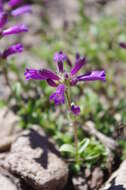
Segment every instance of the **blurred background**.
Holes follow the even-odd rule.
[[[50,93],[54,91],[45,82],[35,81],[25,81],[24,74],[25,67],[32,68],[50,68],[55,71],[56,67],[53,61],[53,56],[56,51],[63,50],[70,58],[74,63],[75,55],[78,51],[82,55],[87,56],[88,62],[81,72],[99,69],[104,69],[107,75],[107,80],[105,83],[97,82],[90,83],[90,82],[83,83],[79,86],[72,89],[72,98],[81,108],[81,113],[78,122],[79,129],[78,134],[80,141],[84,138],[89,138],[90,142],[82,157],[84,162],[81,167],[81,173],[85,171],[84,168],[88,168],[92,172],[98,167],[102,173],[101,177],[101,181],[99,185],[89,182],[90,189],[98,189],[114,170],[118,167],[122,160],[126,159],[126,144],[125,137],[126,115],[126,49],[120,49],[119,42],[126,42],[126,0],[30,0],[24,2],[32,4],[32,14],[23,15],[19,18],[11,20],[10,25],[18,22],[27,24],[29,28],[29,32],[16,37],[8,37],[9,40],[1,39],[1,48],[3,49],[9,44],[20,41],[25,45],[25,50],[21,55],[9,57],[9,71],[8,73],[12,89],[7,86],[2,71],[0,77],[0,108],[7,106],[20,117],[20,126],[25,129],[32,124],[37,124],[43,127],[47,133],[56,141],[59,146],[65,143],[71,144],[73,138],[65,112],[65,106],[59,107],[55,107],[49,100]],[[103,142],[97,136],[92,134],[84,129],[84,125],[93,125],[97,131],[112,139],[116,143],[118,143],[119,148],[111,150],[111,157],[108,150]],[[77,168],[72,165],[71,173],[77,172]],[[63,154],[64,158],[71,158],[70,154]]]

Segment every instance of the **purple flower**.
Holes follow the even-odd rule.
[[[4,59],[13,54],[17,53],[21,53],[24,49],[23,45],[19,43],[11,46],[3,52],[2,57],[3,59],[4,57]]]
[[[121,44],[119,44],[121,48],[122,48],[126,49],[126,43],[122,42],[119,43]]]
[[[104,70],[100,71],[93,71],[83,75],[81,75],[77,77],[78,81],[94,81],[98,80],[105,81],[106,80],[105,76],[106,78]]]
[[[10,0],[9,2],[9,6],[12,7],[16,6],[22,3],[24,1],[22,0]]]
[[[72,76],[76,74],[85,64],[86,62],[86,58],[84,57],[82,58],[80,58],[76,59],[76,61],[75,65],[71,70],[71,72],[70,72]]]
[[[8,18],[8,14],[6,12],[2,11],[1,13],[0,11],[0,28],[2,28],[7,22]]]
[[[76,54],[76,58],[75,65],[71,68],[70,72],[65,71],[64,66],[64,61],[68,62],[67,61],[67,57],[68,58],[61,50],[60,52],[55,54],[54,56],[54,60],[57,64],[58,67],[57,70],[58,75],[53,72],[45,69],[41,70],[31,69],[26,69],[25,73],[26,80],[32,79],[37,80],[46,80],[48,84],[52,87],[56,87],[56,92],[55,92],[50,96],[50,100],[53,100],[56,105],[58,104],[62,104],[65,102],[65,98],[64,96],[65,90],[69,89],[71,87],[69,86],[74,86],[78,83],[82,81],[97,81],[95,80],[105,81],[106,79],[105,73],[103,70],[99,71],[94,71],[84,74],[78,76],[76,75],[79,70],[84,66],[86,62],[86,58],[84,57],[81,58],[79,54]],[[80,113],[80,109],[78,106],[72,105],[70,109],[75,115],[78,115]],[[70,59],[69,61],[71,66],[72,66]]]
[[[78,80],[77,78],[72,78],[70,82],[71,87],[72,86],[75,86],[77,84]]]
[[[56,89],[56,93],[55,91],[50,97],[50,99],[52,102],[53,100],[56,105],[63,104],[65,103],[65,94],[64,96],[65,90],[65,85],[64,84],[60,84]]]
[[[66,60],[66,56],[61,50],[60,52],[56,52],[54,56],[54,61],[57,62],[62,62]]]
[[[73,104],[72,106],[71,104],[71,110],[74,115],[79,115],[80,113],[80,107]]]
[[[63,65],[65,60],[67,64],[71,67],[72,67],[72,64],[69,58],[68,59],[68,55],[67,57],[61,50],[60,52],[56,52],[54,55],[54,60],[57,64],[58,71],[62,73],[64,72],[64,66]]]
[[[26,25],[22,24],[23,25],[16,25],[9,28],[3,31],[2,32],[2,36],[4,36],[16,34],[24,32],[28,32],[28,27],[27,29]]]
[[[19,16],[23,14],[32,12],[32,9],[30,5],[27,5],[20,7],[16,9],[11,12],[11,15],[17,17],[15,16]]]
[[[53,80],[51,79],[47,79],[48,86],[49,85],[52,87],[57,87],[57,83]]]
[[[64,52],[61,51],[56,53],[55,52],[54,59],[54,60],[57,64],[59,72],[63,72],[64,70],[63,63],[66,59],[66,55],[62,53]]]
[[[0,0],[0,12],[4,11],[3,10],[3,0]]]
[[[77,84],[78,82],[83,81],[94,81],[99,80],[104,81],[106,80],[106,76],[104,71],[103,70],[99,71],[93,71],[82,75],[76,76],[77,72],[84,66],[86,62],[86,58],[84,57],[81,58],[79,54],[76,54],[76,61],[75,66],[71,69],[70,74],[71,78],[70,82],[71,86],[73,86]]]
[[[40,70],[32,69],[26,69],[26,70],[24,74],[26,78],[26,80],[34,79],[35,80],[48,80],[46,79],[59,80],[60,79],[55,73],[49,70],[45,69]]]

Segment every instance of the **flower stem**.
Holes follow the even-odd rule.
[[[5,79],[6,84],[11,90],[11,87],[8,76],[8,70],[5,64],[3,67],[3,72]]]
[[[78,152],[78,142],[77,127],[75,119],[74,121],[73,118],[70,112],[71,110],[71,101],[70,96],[67,90],[66,92],[66,97],[68,104],[69,111],[69,115],[71,120],[74,131],[74,137],[75,151],[75,160],[77,165],[79,161]]]
[[[76,163],[78,164],[79,159],[78,154],[78,141],[77,128],[76,122],[74,120],[73,124],[74,132],[74,136],[75,150],[75,155]]]

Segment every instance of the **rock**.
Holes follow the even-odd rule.
[[[0,153],[0,169],[2,167],[5,160],[8,154],[8,152],[4,153]]]
[[[119,169],[116,170],[105,184],[104,187],[101,188],[101,190],[111,190],[109,189],[116,190],[125,190],[126,188],[126,160],[124,160],[120,166]]]
[[[103,182],[104,175],[102,170],[98,167],[96,167],[92,173],[92,178],[90,182],[90,185],[91,189],[99,189],[101,186]]]
[[[2,172],[0,168],[0,187],[2,187],[2,190],[8,190],[6,189],[13,190],[18,190],[16,186],[12,181],[12,180],[8,178],[10,177],[6,176],[9,174],[6,173],[5,175],[5,170],[3,173],[3,170]]]
[[[2,168],[0,168],[0,187],[2,187],[2,190],[8,190],[6,189],[11,190],[26,190],[30,189],[28,190],[33,190],[32,187],[28,186],[22,181],[8,172],[8,171]]]
[[[84,172],[85,173],[85,177],[88,178],[91,176],[91,170],[88,168],[86,168]]]
[[[86,182],[86,179],[84,177],[80,176],[76,176],[72,178],[72,180],[75,190],[88,190],[88,186]]]
[[[18,126],[17,128],[17,124],[19,120],[20,119],[16,116],[10,111],[9,112],[7,108],[3,108],[5,109],[0,109],[0,132],[1,130],[0,135],[0,152],[8,151],[9,150],[11,145],[14,141],[18,135],[21,131],[21,130]]]
[[[54,145],[48,138],[40,127],[35,126],[28,130],[24,131],[12,146],[10,154],[7,157],[4,162],[4,167],[14,174],[18,175],[21,178],[28,184],[30,185],[37,190],[58,190],[63,189],[67,182],[68,174],[68,168],[67,166],[61,158],[58,151],[57,150]]]

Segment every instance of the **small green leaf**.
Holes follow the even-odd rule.
[[[75,149],[72,145],[68,144],[65,144],[61,146],[60,149],[61,152],[69,152],[75,154]]]
[[[86,138],[82,140],[80,144],[79,150],[79,154],[81,154],[87,147],[90,141],[88,138]]]
[[[15,93],[17,97],[19,97],[21,93],[22,89],[21,84],[18,82],[16,82],[13,86],[13,90]]]

